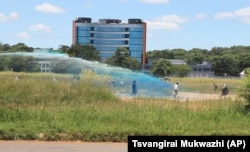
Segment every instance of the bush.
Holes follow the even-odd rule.
[[[243,82],[243,83],[240,87],[239,92],[239,96],[244,98],[248,103],[250,106],[250,75],[248,74],[247,74],[244,79]],[[246,69],[245,73],[250,73],[250,68],[249,68],[247,69]]]

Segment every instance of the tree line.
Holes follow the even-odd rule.
[[[155,50],[147,51],[146,54],[147,59],[158,59],[154,63],[150,71],[153,75],[160,76],[177,74],[179,76],[185,76],[191,69],[186,66],[179,66],[171,65],[168,60],[171,59],[182,59],[189,65],[201,64],[204,61],[210,61],[212,64],[212,68],[216,76],[222,76],[226,74],[230,76],[238,76],[240,72],[249,67],[250,67],[250,46],[234,46],[230,47],[215,47],[210,50],[204,49],[194,48],[190,50],[180,49],[173,49]],[[107,58],[104,62],[110,65],[117,66],[134,70],[141,70],[142,66],[139,61],[135,59],[130,57],[128,48],[118,48],[115,53],[111,58]],[[97,52],[93,46],[77,45],[68,46],[66,45],[60,45],[58,49],[59,52],[66,53],[70,56],[74,57],[78,57],[87,60],[91,60],[100,61],[102,60]],[[35,48],[29,47],[23,43],[19,43],[14,45],[4,44],[0,43],[0,52],[33,52]],[[0,64],[0,70],[5,70],[9,67],[10,68],[11,66],[5,66],[10,59],[7,60],[1,59]],[[30,59],[22,59],[24,60],[28,60],[29,64],[34,60],[29,58]],[[36,68],[30,68],[36,71]]]
[[[250,67],[250,46],[233,46],[231,47],[215,47],[210,50],[195,48],[194,48],[190,50],[180,49],[176,49],[168,50],[170,49],[160,50],[148,51],[147,54],[147,58],[158,59],[158,58],[169,59],[181,59],[183,60],[189,65],[201,64],[204,61],[210,61],[212,64],[212,68],[215,73],[216,76],[224,76],[222,75],[226,74],[229,76],[238,76],[240,72],[249,67]]]

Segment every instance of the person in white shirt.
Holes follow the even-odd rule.
[[[179,85],[177,81],[174,85],[173,92],[174,90],[174,96],[175,98],[178,94],[178,85]]]

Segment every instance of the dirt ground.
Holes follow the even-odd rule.
[[[186,100],[190,101],[194,100],[197,101],[212,100],[210,99],[214,100],[218,100],[223,98],[234,99],[236,98],[236,95],[234,95],[230,94],[225,97],[221,97],[220,94],[212,94],[200,93],[184,92],[179,92],[178,98],[182,101],[188,101]]]
[[[230,99],[234,100],[237,96],[237,95],[230,94],[225,97],[221,97],[220,94],[211,94],[201,93],[185,92],[179,92],[177,97],[176,98],[172,97],[168,97],[171,99],[181,101],[199,101],[214,100],[218,100],[223,98]],[[121,97],[124,101],[128,101],[134,98],[132,97]]]

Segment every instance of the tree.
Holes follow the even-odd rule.
[[[91,60],[100,61],[101,59],[98,53],[94,47],[93,46],[85,45],[80,45],[76,44],[78,45],[72,45],[67,52],[69,55],[69,56],[81,58],[87,60]]]
[[[130,57],[126,57],[124,61],[124,65],[123,63],[124,67],[125,68],[126,68],[136,71],[140,71],[141,70],[141,66],[140,62],[136,59]]]
[[[7,50],[9,51],[14,52],[32,52],[34,49],[32,47],[28,47],[26,44],[22,43],[18,43],[10,47],[11,48]]]
[[[147,57],[150,58],[156,58],[154,59],[159,58],[173,59],[174,57],[173,51],[172,53],[171,51],[166,49],[167,50],[164,50],[160,51],[162,50],[148,51],[147,53]]]
[[[213,67],[216,75],[221,75],[228,74],[234,76],[238,76],[238,74],[240,71],[238,67],[238,62],[239,62],[233,55],[229,54],[226,54],[222,56],[218,56],[215,58],[213,58]]]
[[[239,67],[240,69],[239,70],[241,71],[246,68],[249,67],[250,67],[250,56],[246,54],[240,57],[239,58]]]
[[[172,74],[172,66],[169,60],[165,59],[160,59],[155,61],[154,60],[152,68],[150,69],[152,74],[156,76],[161,77],[168,76]]]
[[[4,56],[0,56],[0,71],[4,71],[8,70],[8,66],[10,62],[10,57]]]
[[[68,52],[70,48],[69,46],[65,45],[60,45],[59,48],[60,52],[64,53],[68,53]]]
[[[129,52],[126,48],[122,47],[121,47],[117,49],[115,53],[115,56],[114,56],[116,60],[116,63],[121,67],[126,67],[124,66],[126,62],[125,63],[125,58],[128,57],[129,57]]]
[[[8,51],[9,47],[10,48],[9,44],[4,44],[0,43],[0,51]]]
[[[192,71],[192,67],[191,69],[188,65],[172,65],[173,72],[175,76],[177,76],[182,77],[187,76],[188,73]]]
[[[174,55],[174,59],[184,59],[187,54],[187,51],[183,49],[173,49],[172,52]]]
[[[79,75],[80,74],[82,70],[82,67],[79,63],[79,65],[74,62],[65,62],[65,60],[58,60],[54,62],[52,62],[51,67],[53,72],[58,73],[68,73],[75,74]]]
[[[185,58],[184,58],[187,63],[192,65],[199,64],[203,62],[207,56],[207,50],[198,49],[196,48],[191,49],[193,50],[188,51],[188,53]]]
[[[58,73],[67,73],[68,68],[69,70],[69,65],[67,64],[68,63],[62,60],[59,60],[55,62],[52,62],[51,67],[53,72]]]
[[[246,75],[243,81],[244,81],[240,87],[239,92],[239,96],[244,98],[248,103],[248,106],[250,106],[250,74],[246,74]],[[250,68],[246,68],[248,69],[245,69],[245,73],[250,73]],[[249,108],[248,109],[249,111]]]
[[[9,64],[9,69],[11,69],[15,72],[37,72],[39,71],[39,67],[37,62],[35,58],[28,56],[29,57],[19,56],[15,56],[11,57]]]
[[[122,47],[121,47],[117,49],[115,53],[111,58],[107,58],[105,62],[106,63],[110,65],[117,66],[130,69],[133,70],[139,70],[141,69],[141,65],[139,61],[136,59],[132,58],[129,56],[129,52],[126,48]]]

